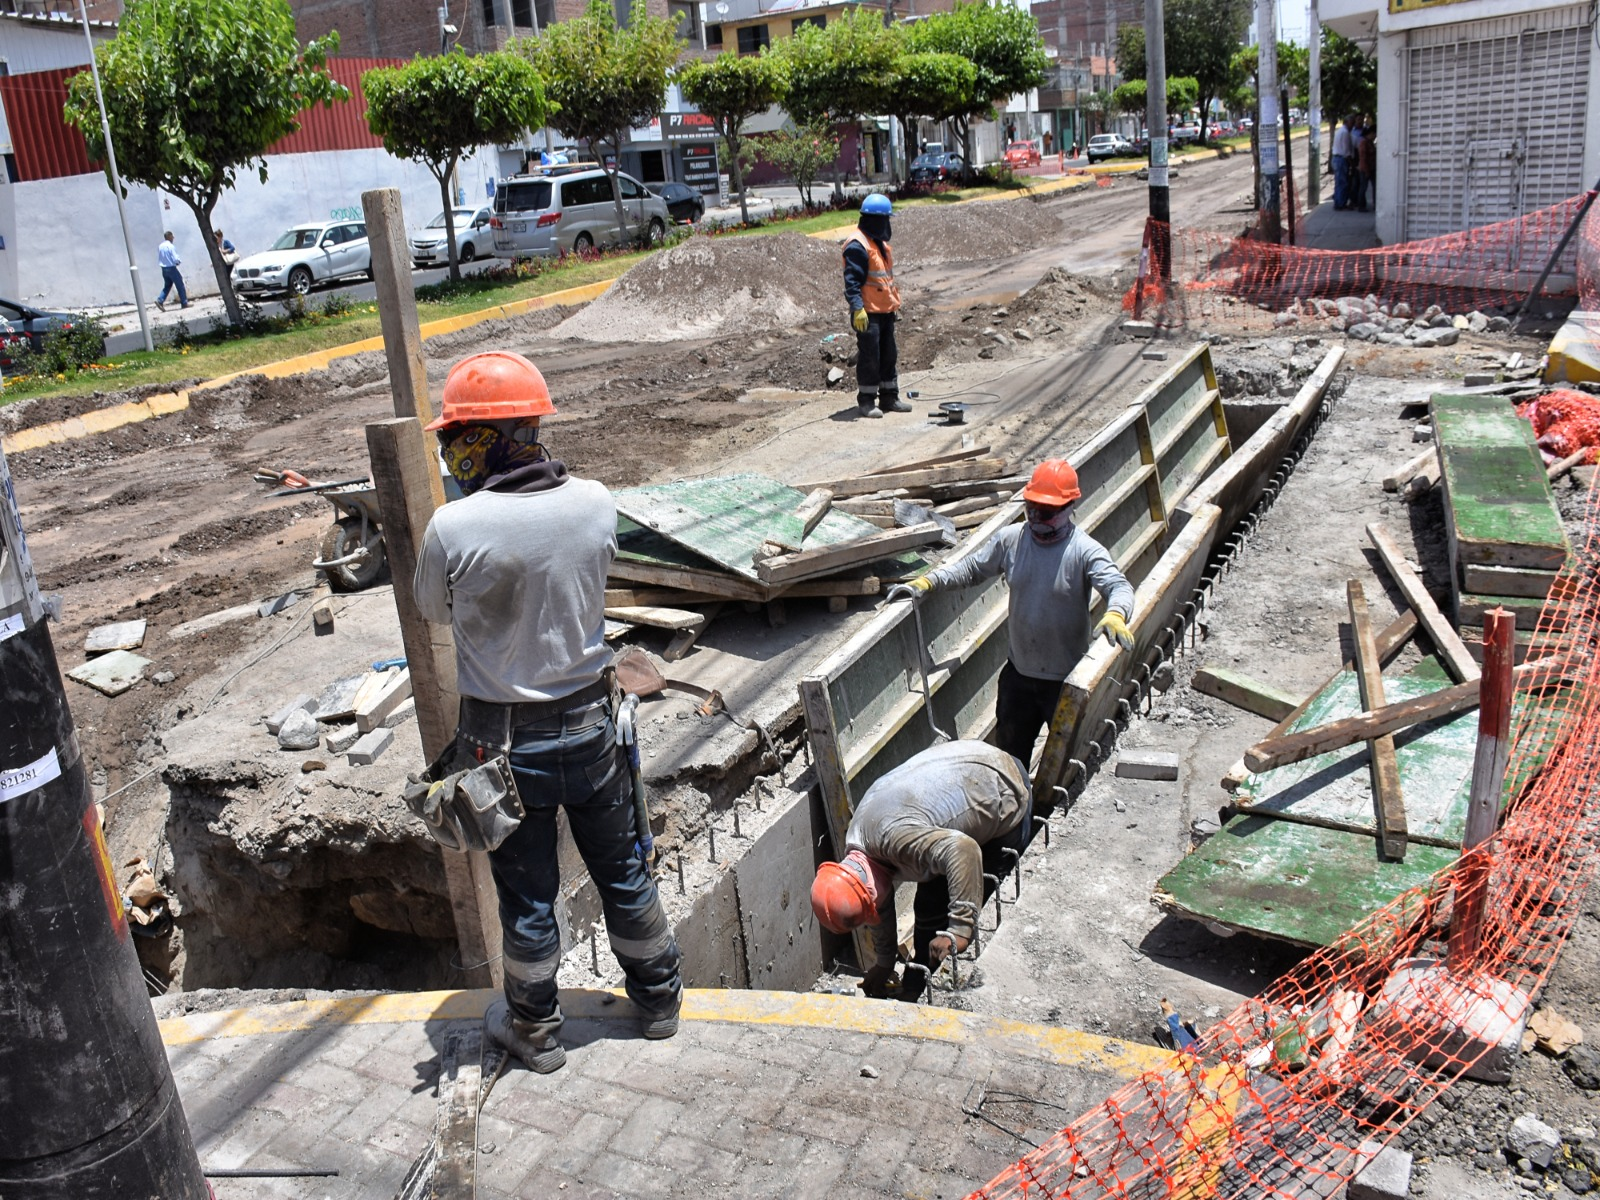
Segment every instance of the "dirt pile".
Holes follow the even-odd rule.
[[[1120,294],[1113,285],[1075,274],[1061,267],[1053,267],[1032,287],[1006,307],[1010,320],[1026,322],[1033,318],[1065,324],[1086,319],[1116,316],[1120,311]]]
[[[827,242],[791,233],[754,237],[695,237],[666,252],[651,256],[628,271],[605,294],[554,329],[553,336],[604,342],[662,342],[715,336],[721,332],[784,329],[834,316],[841,303],[841,269],[838,249]]]
[[[893,216],[893,246],[899,265],[985,260],[1013,255],[1059,238],[1062,224],[1054,213],[1028,200],[1009,201],[942,207],[926,205],[902,209]]]

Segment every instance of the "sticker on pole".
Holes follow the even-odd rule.
[[[0,620],[0,643],[23,632],[26,626],[23,614],[16,613]]]
[[[52,747],[47,753],[31,763],[18,768],[0,770],[0,804],[28,794],[61,776],[61,765],[56,749]]]

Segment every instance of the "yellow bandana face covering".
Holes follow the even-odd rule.
[[[448,470],[466,496],[483,487],[490,479],[525,465],[543,460],[546,456],[543,446],[537,440],[521,441],[501,433],[497,428],[487,425],[470,425],[446,431],[440,440],[441,452]],[[537,428],[529,428],[530,432],[537,438]]]

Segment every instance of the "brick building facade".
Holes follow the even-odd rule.
[[[501,49],[512,37],[528,37],[549,24],[581,15],[588,0],[449,0],[443,5],[437,0],[290,0],[300,38],[307,40],[337,29],[341,37],[340,54],[407,58],[438,53],[442,45],[459,46],[473,53]],[[652,15],[663,16],[669,12],[668,0],[648,0],[647,7]],[[625,17],[631,5],[625,0],[613,0],[620,19]],[[456,33],[443,33],[441,25],[455,26]],[[447,8],[448,16],[441,22],[441,7]],[[685,24],[684,36],[693,36]],[[690,6],[673,4],[673,9]]]

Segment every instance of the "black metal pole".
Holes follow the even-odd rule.
[[[0,1019],[0,1195],[9,1200],[74,1200],[94,1196],[205,1200],[209,1196],[133,948],[24,539],[8,469],[0,453]]]
[[[1147,78],[1148,180],[1150,276],[1165,282],[1171,280],[1171,247],[1168,122],[1165,82],[1164,12],[1163,0],[1144,0]]]
[[[1280,98],[1281,104],[1284,147],[1283,170],[1287,190],[1285,194],[1285,206],[1288,216],[1288,241],[1291,246],[1295,244],[1296,209],[1293,182],[1291,143],[1291,125],[1288,100],[1288,89],[1286,85],[1280,85]]]

